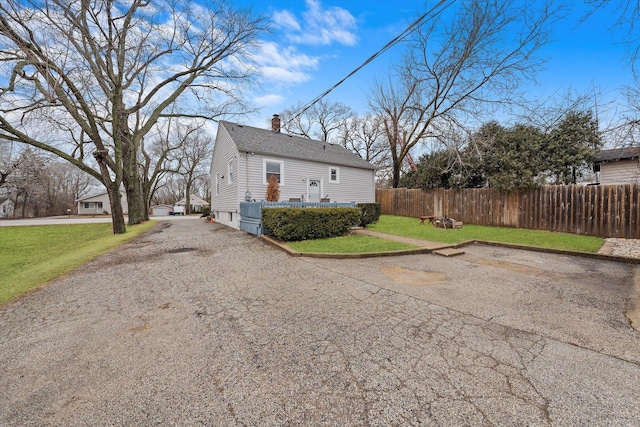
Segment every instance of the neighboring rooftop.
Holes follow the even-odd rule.
[[[260,154],[275,155],[283,157],[306,160],[330,164],[348,166],[366,169],[376,169],[373,165],[340,145],[310,139],[265,129],[258,128],[225,121],[218,122],[229,134],[240,151]]]
[[[200,197],[196,195],[192,194],[191,196],[190,194],[190,204],[193,205],[209,205],[209,203]],[[175,205],[186,205],[186,197],[183,197],[180,201],[176,202]]]
[[[640,147],[629,147],[625,148],[618,148],[602,150],[598,151],[595,156],[594,161],[596,163],[613,161],[624,160],[632,159],[640,157]]]

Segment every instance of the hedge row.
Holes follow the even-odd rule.
[[[380,219],[381,213],[381,203],[358,203],[357,205],[361,211],[361,215],[360,226],[365,228],[369,224],[376,223]]]
[[[307,240],[341,236],[347,234],[350,228],[356,225],[363,227],[378,221],[381,214],[381,205],[377,203],[358,203],[357,208],[270,208],[262,210],[262,224],[268,233],[280,240],[289,241]]]
[[[359,225],[362,219],[362,212],[360,208],[262,208],[262,224],[274,238],[284,241],[295,241],[328,238],[346,235],[351,227]]]

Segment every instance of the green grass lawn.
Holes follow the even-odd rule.
[[[286,243],[290,248],[296,251],[306,253],[364,253],[383,252],[417,248],[415,246],[399,242],[392,241],[364,235],[351,235],[349,236],[337,237],[333,238],[292,242]]]
[[[113,235],[111,223],[68,225],[0,227],[0,304],[14,298],[55,278],[68,272],[151,228],[156,224],[152,220],[140,225],[127,227],[127,234]]]
[[[420,220],[417,218],[397,216],[382,215],[378,223],[369,225],[367,229],[386,233],[444,243],[458,243],[471,240],[478,240],[540,247],[591,253],[596,253],[603,244],[604,239],[600,237],[588,236],[546,231],[464,224],[461,229],[443,229],[430,225],[420,225]]]

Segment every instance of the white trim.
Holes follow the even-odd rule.
[[[220,180],[220,176],[219,172],[216,172],[215,179],[215,195],[219,195],[220,194],[219,187]]]
[[[234,182],[233,160],[234,159],[231,159],[228,161],[228,165],[227,180],[228,184],[233,184]]]
[[[329,181],[327,181],[331,184],[339,184],[340,182],[340,171],[339,167],[335,166],[329,166]],[[334,170],[335,168],[336,174],[336,178],[334,181],[332,178],[332,170]]]
[[[271,159],[267,158],[263,158],[263,171],[262,173],[263,185],[268,185],[267,180],[267,176],[266,178],[267,173],[266,166],[267,168],[267,163],[275,163],[279,164],[280,174],[280,180],[279,184],[282,188],[285,184],[284,161],[282,160]]]

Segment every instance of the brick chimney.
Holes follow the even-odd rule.
[[[271,121],[272,127],[272,131],[278,133],[280,133],[281,127],[281,122],[278,114],[274,114],[272,119]]]

